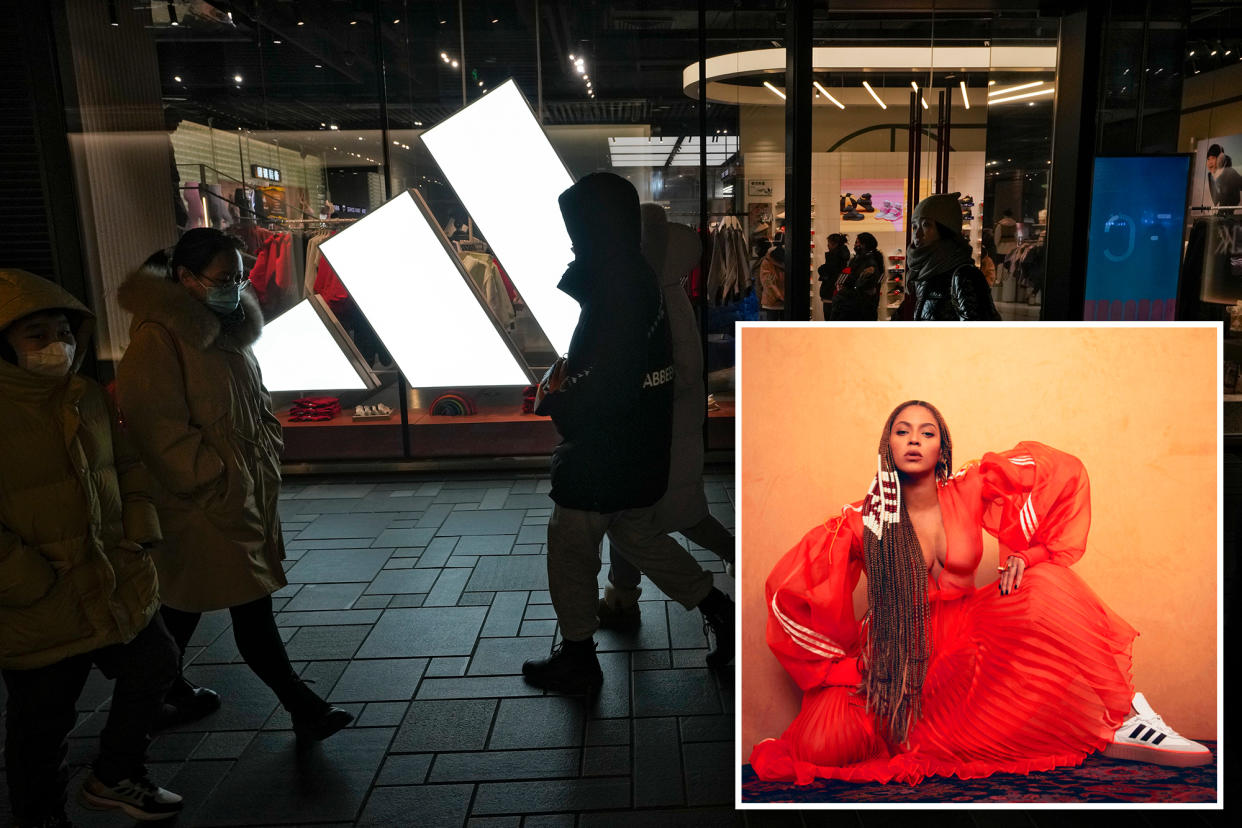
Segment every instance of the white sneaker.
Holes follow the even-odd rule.
[[[1113,743],[1104,749],[1103,756],[1175,767],[1189,767],[1207,764],[1212,761],[1212,754],[1205,746],[1182,737],[1174,730],[1150,707],[1142,693],[1136,693],[1132,701],[1133,714],[1115,733]]]

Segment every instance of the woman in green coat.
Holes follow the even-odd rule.
[[[133,314],[130,343],[118,367],[117,393],[128,428],[155,482],[155,496],[166,541],[153,557],[160,576],[163,618],[183,654],[203,611],[229,608],[237,647],[248,665],[269,686],[290,713],[298,737],[321,740],[347,725],[354,718],[346,711],[330,706],[304,683],[291,666],[275,622],[271,594],[286,584],[282,563],[285,556],[277,505],[280,483],[281,427],[273,412],[251,345],[262,332],[263,319],[256,300],[248,291],[237,240],[209,227],[187,231],[173,250],[154,253],[119,289],[119,303]],[[181,675],[167,697],[170,721],[184,721],[210,712],[220,705],[217,694],[191,684]]]
[[[20,827],[65,825],[67,735],[77,722],[76,703],[93,664],[116,681],[99,754],[80,796],[87,807],[120,810],[138,819],[162,819],[177,814],[182,799],[150,782],[144,766],[149,731],[176,672],[176,649],[158,614],[157,579],[147,548],[160,540],[160,528],[150,499],[145,471],[128,445],[101,387],[78,373],[93,324],[92,314],[57,284],[21,270],[0,269],[0,668],[8,692],[5,743],[5,769],[14,820]]]

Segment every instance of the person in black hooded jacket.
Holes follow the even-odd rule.
[[[981,270],[973,264],[971,247],[961,234],[961,208],[958,201],[959,193],[928,195],[917,204],[910,218],[916,241],[907,249],[906,262],[908,271],[906,285],[914,300],[913,317],[914,321],[1000,321],[1000,316],[993,302],[987,281]]]
[[[669,324],[657,278],[641,253],[641,216],[637,192],[629,182],[611,173],[591,173],[560,195],[559,203],[576,256],[557,286],[580,303],[581,313],[569,346],[563,380],[543,398],[539,410],[551,416],[562,440],[553,453],[551,497],[555,505],[548,527],[548,586],[564,639],[548,660],[526,662],[522,671],[528,684],[569,693],[591,691],[603,683],[592,634],[597,630],[599,546],[606,533],[626,554],[665,594],[689,608],[699,607],[716,632],[719,648],[732,645],[732,604],[683,546],[656,529],[649,509],[665,492],[669,472],[674,368]]]

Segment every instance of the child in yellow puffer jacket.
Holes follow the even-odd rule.
[[[87,808],[120,810],[134,818],[149,820],[175,816],[182,798],[151,783],[144,766],[151,727],[177,669],[177,649],[158,615],[159,599],[155,569],[144,547],[161,540],[157,517],[146,490],[145,470],[125,441],[104,391],[94,382],[77,374],[94,321],[91,313],[58,285],[22,270],[0,269],[0,669],[7,689],[6,774],[14,821],[19,826],[66,826],[67,735],[77,722],[76,703],[93,663],[116,682],[99,755],[80,795]]]

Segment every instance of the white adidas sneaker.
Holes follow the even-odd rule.
[[[1132,701],[1132,715],[1115,733],[1113,743],[1104,749],[1103,756],[1175,767],[1191,767],[1210,763],[1213,757],[1210,751],[1203,745],[1183,737],[1165,723],[1163,719],[1151,708],[1142,693],[1136,693]]]

